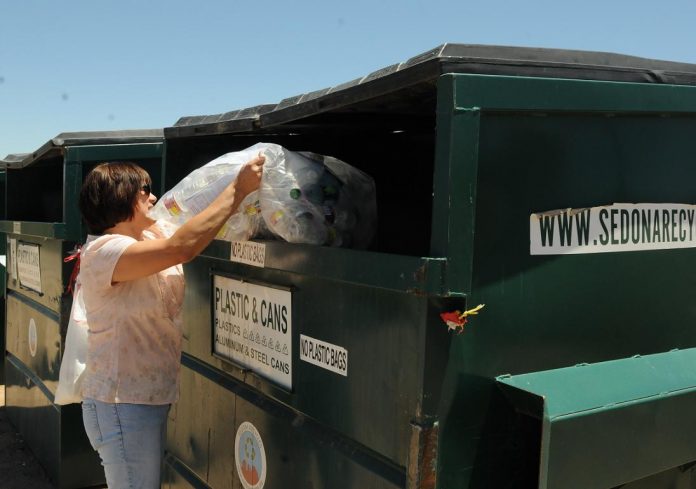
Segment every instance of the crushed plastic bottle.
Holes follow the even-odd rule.
[[[154,207],[151,212],[151,217],[155,219],[167,219],[176,224],[181,225],[189,218],[205,209],[223,189],[234,180],[236,173],[222,165],[196,170],[186,177],[173,189],[165,194],[159,201],[162,205]]]

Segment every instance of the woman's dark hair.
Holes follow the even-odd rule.
[[[99,164],[90,171],[84,179],[79,198],[79,206],[82,216],[88,227],[91,234],[101,235],[108,229],[121,222],[131,220],[134,215],[135,202],[143,185],[151,185],[151,181],[147,172],[135,163],[129,162],[109,162]]]

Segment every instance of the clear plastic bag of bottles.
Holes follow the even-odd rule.
[[[242,166],[248,161],[254,158],[263,148],[255,148],[226,154],[221,156],[192,172],[159,199],[156,204],[150,211],[149,216],[156,220],[164,220],[179,226],[206,208],[229,184],[233,182]],[[242,201],[237,212],[228,220],[219,233],[218,238],[230,241],[248,239],[258,231],[260,224],[258,197],[258,192],[253,192]]]
[[[367,248],[374,236],[377,218],[375,185],[373,179],[361,171],[335,158],[309,153],[292,152],[276,144],[260,143],[242,151],[225,154],[194,171],[161,198],[151,211],[151,218],[165,220],[180,225],[212,202],[226,186],[233,181],[243,164],[262,152],[266,158],[260,189],[247,196],[219,234],[218,238],[230,241],[262,238],[279,237],[289,242],[358,248]]]

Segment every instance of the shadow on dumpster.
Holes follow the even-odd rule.
[[[55,487],[21,437],[7,419],[5,404],[5,386],[0,384],[0,486],[4,489],[55,489]]]

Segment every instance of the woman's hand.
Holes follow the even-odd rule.
[[[261,152],[259,155],[245,164],[240,170],[233,184],[235,189],[235,193],[238,194],[239,201],[240,201],[249,194],[259,188],[265,158]]]

